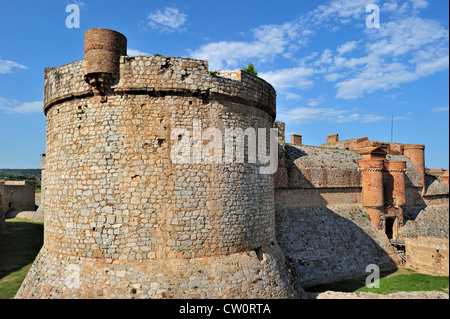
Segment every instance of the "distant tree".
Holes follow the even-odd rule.
[[[242,69],[242,71],[244,71],[252,75],[253,75],[257,76],[258,74],[258,73],[255,69],[253,63],[250,62],[247,67]]]

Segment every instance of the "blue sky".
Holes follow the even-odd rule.
[[[277,119],[286,123],[286,136],[295,133],[303,135],[303,144],[318,145],[325,143],[327,135],[338,133],[341,140],[368,136],[371,140],[391,141],[391,119],[394,115],[394,142],[426,144],[426,166],[432,168],[449,168],[449,2],[444,0],[330,0],[326,1],[284,0],[279,2],[262,0],[196,1],[142,1],[64,0],[28,1],[2,1],[0,13],[0,156],[0,168],[38,168],[40,164],[39,154],[45,153],[45,117],[42,111],[44,68],[58,66],[83,59],[84,31],[97,27],[109,28],[123,33],[128,39],[129,55],[152,54],[158,53],[166,56],[189,57],[209,60],[209,70],[239,69],[252,62],[262,78],[270,82],[277,91]],[[76,3],[80,9],[80,28],[66,28],[66,5]],[[368,4],[376,4],[380,11],[380,28],[369,28],[365,19],[374,12],[365,12]]]

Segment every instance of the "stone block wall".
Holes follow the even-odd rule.
[[[29,181],[0,181],[0,232],[6,232],[6,221],[5,223],[6,214],[11,211],[33,211],[36,209],[35,202],[35,182]]]
[[[405,243],[407,261],[406,266],[414,269],[419,272],[434,275],[449,276],[449,239],[419,236],[416,238],[406,238]]]
[[[356,151],[300,145],[285,145],[284,149],[287,172],[286,186],[276,185],[275,194],[276,222],[276,237],[283,251],[293,268],[302,287],[307,287],[365,274],[366,267],[370,264],[375,264],[384,269],[391,269],[396,267],[397,258],[386,236],[372,226],[368,211],[362,207],[362,188],[360,167],[358,163],[362,158]]]
[[[449,206],[448,205],[434,205],[423,208],[407,209],[405,212],[406,221],[403,232],[405,236],[410,238],[425,237],[430,237],[448,239],[449,237]]]
[[[2,192],[2,207],[4,212],[6,213],[10,211],[32,211],[36,209],[35,204],[35,182],[31,181],[1,181],[0,191]]]
[[[361,179],[358,162],[361,156],[355,152],[344,150],[330,149],[312,146],[300,145],[286,145],[286,166],[288,170],[288,188],[302,188],[306,189],[323,188],[348,188],[361,187]]]
[[[297,288],[275,238],[274,189],[272,176],[260,173],[261,163],[207,162],[217,150],[205,148],[211,137],[206,135],[207,129],[216,128],[221,136],[225,129],[272,128],[275,115],[275,90],[267,82],[240,71],[226,72],[225,76],[209,74],[207,61],[179,58],[140,56],[136,57],[120,56],[119,61],[120,77],[110,82],[102,82],[103,75],[96,75],[89,84],[84,81],[85,61],[71,63],[48,71],[46,75],[44,106],[47,119],[45,223],[44,246],[15,298],[62,298],[69,297],[96,298],[291,298],[300,296],[302,290]],[[180,145],[188,147],[189,161],[175,161]]]
[[[277,239],[284,253],[294,269],[301,286],[305,288],[319,284],[327,283],[343,279],[364,275],[366,268],[369,264],[376,264],[382,269],[391,269],[396,267],[394,252],[390,246],[385,236],[375,230],[372,226],[367,212],[359,205],[336,205],[338,206],[294,207],[283,209],[277,209],[276,219]]]

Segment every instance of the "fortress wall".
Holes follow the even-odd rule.
[[[35,182],[29,181],[5,181],[7,182],[2,182],[3,186],[2,196],[3,198],[2,203],[2,207],[5,214],[10,211],[34,211],[36,207],[35,206]]]
[[[301,286],[305,288],[311,286],[364,275],[366,268],[369,264],[376,264],[382,269],[391,269],[396,267],[393,257],[393,252],[384,236],[375,230],[366,211],[359,205],[340,205],[336,206],[304,207],[277,209],[276,218],[276,227],[277,239],[284,253],[294,269]]]
[[[178,128],[186,129],[186,134],[193,134],[193,119],[203,119],[202,130],[210,126],[217,127],[268,127],[271,118],[263,112],[241,105],[212,101],[206,105],[200,98],[175,96],[157,97],[139,95],[126,97],[120,96],[109,97],[107,103],[96,103],[95,99],[70,101],[48,111],[47,171],[47,204],[46,221],[49,225],[46,231],[47,248],[51,251],[89,257],[96,255],[119,258],[123,255],[129,260],[136,255],[154,256],[160,258],[170,258],[175,256],[196,257],[224,254],[253,249],[269,244],[273,239],[273,189],[271,176],[258,174],[258,167],[247,164],[214,165],[210,164],[174,164],[171,159],[171,150],[174,143],[172,133]],[[141,243],[131,253],[123,249],[138,241]],[[125,235],[134,234],[135,239],[124,241]],[[59,223],[49,221],[58,216]],[[169,232],[176,229],[176,237]],[[145,240],[140,233],[149,236]]]
[[[156,95],[166,94],[199,96],[205,99],[217,95],[232,102],[242,103],[263,110],[274,118],[276,110],[276,93],[272,86],[263,80],[239,70],[235,71],[222,71],[216,75],[211,75],[208,70],[208,65],[206,61],[181,58],[154,56],[138,56],[134,57],[122,56],[120,60],[120,80],[112,88],[116,94],[133,94]],[[47,72],[44,90],[44,106],[45,112],[57,102],[80,97],[93,96],[93,90],[84,79],[84,61],[79,61],[51,69]]]
[[[410,187],[405,188],[406,202],[404,209],[407,210],[417,208],[423,208],[431,206],[436,206],[447,205],[448,207],[449,201],[449,197],[448,192],[445,194],[438,194],[440,193],[433,194],[431,193],[423,195],[422,192],[422,187]]]
[[[426,205],[424,198],[422,196],[422,187],[418,187],[410,186],[405,188],[405,193],[406,201],[405,208],[410,207],[425,207]]]
[[[182,299],[236,299],[240,297],[248,299],[262,299],[292,298],[298,295],[291,290],[298,283],[285,281],[291,275],[286,271],[287,265],[283,254],[277,245],[270,245],[259,250],[221,256],[187,259],[149,259],[124,263],[111,263],[109,259],[63,256],[48,251],[45,246],[41,249],[15,298],[35,298],[128,299],[165,299],[169,298]],[[273,274],[277,274],[276,280]]]
[[[449,243],[448,238],[446,239],[420,236],[416,238],[406,238],[405,243],[407,261],[406,266],[417,270],[418,272],[432,274],[430,275],[449,276]]]
[[[285,149],[288,184],[288,188],[338,188],[336,189],[361,187],[361,177],[358,162],[362,157],[355,152],[346,150],[341,150],[301,145],[286,145]]]
[[[412,163],[411,159],[404,155],[393,155],[389,154],[385,157],[387,161],[402,161],[406,162],[405,183],[406,188],[417,188],[421,187],[421,177],[420,172],[413,162]]]
[[[11,211],[33,211],[36,209],[35,202],[35,182],[29,181],[0,181],[0,232],[6,232],[6,214]]]
[[[120,61],[120,79],[92,89],[83,83],[83,62],[75,62],[47,72],[45,86],[45,109],[47,116],[46,195],[44,246],[15,298],[63,298],[67,297],[100,298],[287,298],[298,297],[302,291],[293,281],[275,237],[274,192],[272,176],[260,173],[260,163],[207,163],[216,150],[206,148],[211,137],[199,133],[216,127],[221,135],[225,128],[272,128],[275,113],[275,91],[266,81],[238,72],[239,80],[210,75],[205,61],[180,58],[152,57],[122,57]],[[174,161],[174,154],[179,156],[188,144],[188,162]],[[101,79],[94,74],[91,83]]]
[[[449,237],[449,205],[435,205],[420,209],[421,208],[414,210],[412,209],[408,211],[408,219],[405,224],[403,232],[406,237],[411,238],[417,238],[418,236],[448,239]]]
[[[46,156],[45,154],[41,154],[41,191],[39,200],[40,201],[35,204],[39,205],[38,209],[36,211],[33,215],[32,220],[34,222],[39,222],[43,223],[44,221],[45,203],[46,183],[45,172],[46,160]]]
[[[352,188],[321,188],[313,189],[309,188],[305,189],[283,189],[279,188],[275,189],[275,199],[276,197],[275,206],[277,211],[280,211],[288,209],[294,209],[298,207],[325,207],[329,205],[354,205],[361,204],[361,189],[356,187]]]
[[[285,151],[288,182],[286,187],[276,187],[275,192],[276,222],[276,237],[284,253],[294,269],[302,288],[365,274],[366,267],[371,263],[387,269],[396,267],[393,253],[386,236],[372,226],[368,212],[362,207],[361,176],[358,161],[363,158],[354,151],[299,145],[285,145]]]

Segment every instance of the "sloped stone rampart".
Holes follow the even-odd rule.
[[[332,282],[365,274],[367,265],[374,264],[383,269],[396,269],[394,253],[385,236],[374,229],[367,213],[360,205],[342,205],[340,206],[318,207],[302,207],[283,209],[277,209],[276,227],[277,239],[286,257],[293,267],[302,287],[306,288],[314,285]]]

